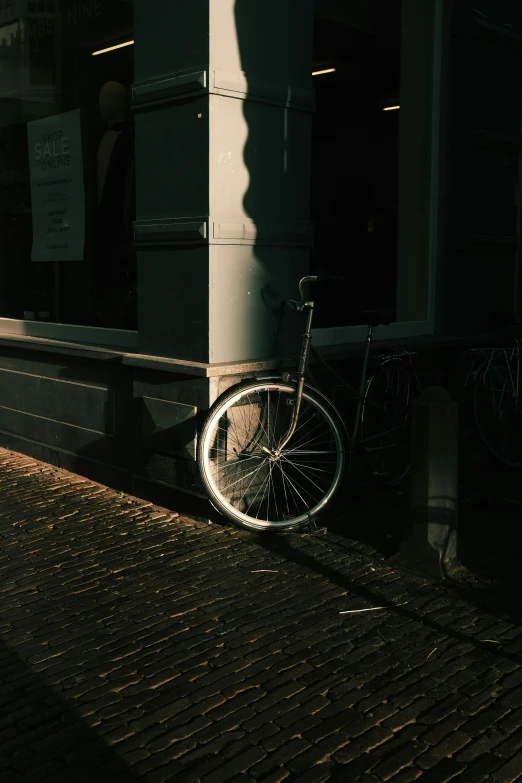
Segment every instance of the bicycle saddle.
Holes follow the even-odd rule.
[[[395,310],[385,310],[379,309],[377,310],[367,310],[361,311],[361,323],[370,326],[389,325],[395,318]]]

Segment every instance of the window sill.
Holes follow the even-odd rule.
[[[75,357],[90,360],[111,362],[127,366],[163,372],[176,373],[204,378],[235,375],[251,375],[286,369],[296,366],[296,357],[217,364],[210,364],[129,352],[126,348],[111,348],[23,335],[0,333],[0,347],[22,349]],[[473,346],[493,344],[512,339],[511,333],[499,332],[492,334],[453,336],[427,335],[400,339],[376,340],[373,347],[377,352],[401,348],[414,350],[444,347],[465,349]],[[362,343],[349,343],[318,347],[321,353],[326,359],[337,360],[349,359],[362,355]]]

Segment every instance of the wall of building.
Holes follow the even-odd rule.
[[[156,0],[157,14],[152,15],[143,2],[136,5],[136,82],[133,93],[136,129],[138,285],[140,350],[200,362],[218,363],[268,358],[278,349],[283,301],[295,295],[297,281],[308,271],[311,228],[309,221],[310,137],[313,102],[311,80],[312,0],[267,0],[209,0],[187,4]],[[193,36],[194,48],[186,44]]]
[[[201,495],[194,457],[198,424],[221,390],[257,368],[239,362],[288,355],[300,326],[281,306],[282,299],[295,296],[295,280],[307,271],[311,228],[308,220],[311,101],[309,40],[312,3],[275,0],[268,15],[266,1],[198,0],[188,3],[155,0],[155,15],[141,3],[136,28],[136,80],[131,94],[136,121],[138,292],[139,328],[135,356],[116,348],[82,347],[44,340],[0,338],[0,444],[140,495],[179,488],[191,499]],[[515,198],[520,166],[520,89],[522,12],[507,0],[490,6],[485,20],[468,4],[447,1],[444,18],[444,82],[449,100],[441,106],[441,204],[437,291],[440,332],[461,334],[486,328],[487,314],[513,305],[519,232]],[[426,236],[416,218],[407,256],[411,264],[421,249],[414,242]]]
[[[211,511],[204,500],[195,461],[197,430],[206,411],[219,394],[244,377],[244,373],[207,377],[205,369],[200,367],[180,372],[167,362],[158,363],[145,358],[141,360],[108,350],[81,350],[49,345],[45,348],[5,339],[0,341],[0,444],[121,490],[174,505],[182,511],[208,516]]]

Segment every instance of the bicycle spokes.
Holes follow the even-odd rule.
[[[339,468],[339,445],[328,420],[312,401],[303,399],[297,425],[291,439],[283,448],[279,447],[288,431],[292,418],[292,392],[279,389],[267,389],[244,396],[225,410],[219,419],[210,451],[210,470],[213,481],[228,504],[241,513],[259,520],[281,521],[306,515],[319,504],[330,489]]]

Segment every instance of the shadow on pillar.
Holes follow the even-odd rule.
[[[285,299],[297,297],[299,274],[292,262],[292,252],[283,253],[281,244],[277,241],[271,244],[258,239],[264,226],[291,223],[304,217],[293,203],[296,173],[304,147],[295,142],[290,108],[263,105],[251,81],[268,83],[287,78],[276,65],[291,56],[292,37],[310,34],[310,67],[311,63],[311,33],[306,26],[308,0],[290,0],[271,2],[260,0],[235,0],[234,14],[241,67],[249,85],[246,99],[243,103],[243,113],[248,129],[248,135],[243,151],[243,159],[249,174],[249,184],[243,198],[243,209],[255,226],[257,239],[252,251],[249,287],[257,300],[254,309],[264,314],[264,325],[257,320],[253,328],[270,328],[267,338],[268,355],[257,358],[286,357],[295,354],[300,343],[304,322],[301,316],[284,305]],[[293,29],[289,31],[288,2],[295,11],[292,15]],[[271,15],[271,26],[267,22],[267,15]],[[279,123],[276,132],[273,123]],[[301,165],[309,166],[308,160]],[[308,268],[301,271],[307,275]],[[251,328],[249,323],[244,328]]]

